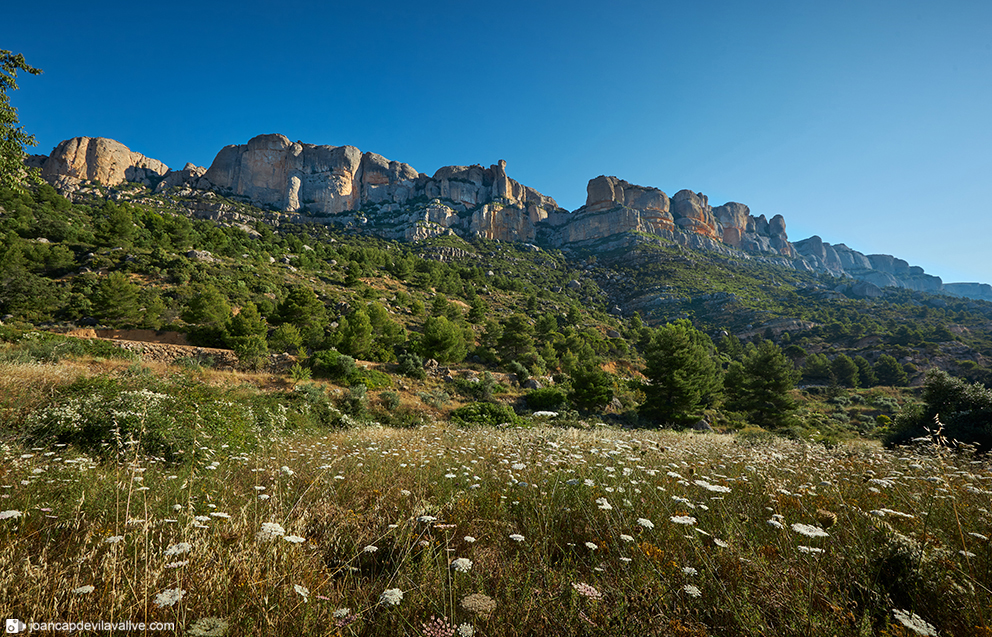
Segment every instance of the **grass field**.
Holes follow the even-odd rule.
[[[78,384],[80,378],[123,374],[26,363],[5,363],[5,434],[0,467],[0,614],[26,621],[173,622],[178,633],[196,635],[927,635],[992,636],[991,469],[988,463],[929,443],[890,452],[871,442],[830,447],[774,437],[616,429],[587,422],[580,428],[555,427],[554,419],[531,419],[525,427],[460,428],[441,422],[400,430],[365,421],[346,428],[280,427],[275,416],[307,408],[307,403],[275,404],[265,417],[243,400],[211,398],[184,385],[126,386],[113,401],[87,400],[84,391],[105,391],[106,384]],[[58,434],[86,431],[87,419],[109,423],[109,439],[92,447],[38,437],[59,421]],[[168,462],[150,446],[188,441],[188,453]]]

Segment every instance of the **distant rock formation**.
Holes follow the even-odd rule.
[[[369,232],[390,239],[417,240],[448,233],[505,241],[518,241],[560,248],[603,241],[612,246],[632,232],[649,233],[688,247],[739,255],[749,253],[797,269],[824,272],[864,283],[842,286],[851,295],[873,298],[885,287],[892,286],[992,301],[992,285],[973,283],[942,284],[941,279],[890,255],[865,255],[842,244],[831,245],[814,236],[791,244],[783,216],[753,216],[746,205],[731,201],[713,209],[704,194],[682,189],[670,198],[658,188],[636,185],[612,176],[601,175],[588,182],[586,204],[573,212],[560,209],[555,200],[508,177],[503,159],[486,169],[482,165],[442,167],[429,177],[410,166],[352,146],[330,146],[292,142],[282,134],[267,134],[221,149],[208,169],[189,164],[177,172],[111,139],[79,137],[63,141],[48,156],[32,155],[24,163],[41,169],[42,176],[65,194],[73,194],[85,180],[113,187],[125,182],[139,182],[161,193],[177,187],[180,198],[199,190],[214,191],[275,211],[281,221],[326,223],[339,221],[361,225]],[[226,204],[200,201],[194,197],[190,209],[194,214],[242,224],[246,221]]]
[[[926,292],[941,293],[946,287],[939,277],[926,274],[923,269],[917,266],[910,266],[908,262],[889,255],[865,255],[842,244],[832,245],[823,241],[818,235],[793,243],[798,254],[812,265],[814,270],[827,272],[836,276],[845,276],[870,283],[880,288],[889,287],[899,287]]]
[[[747,205],[729,202],[715,209],[711,208],[705,195],[687,190],[678,191],[671,199],[662,191],[654,187],[638,186],[612,176],[599,176],[588,183],[586,204],[574,212],[555,215],[549,221],[556,229],[556,237],[549,242],[559,246],[577,242],[594,240],[629,231],[645,232],[674,239],[679,242],[682,234],[710,241],[712,246],[721,243],[736,249],[794,257],[795,253],[787,237],[784,219],[779,214],[769,223],[763,215],[757,218],[750,215]]]
[[[992,301],[992,285],[981,283],[948,283],[944,285],[944,292],[953,296],[963,297],[980,300]]]
[[[34,165],[40,164],[43,178],[63,190],[72,190],[85,180],[95,181],[108,186],[116,186],[126,181],[137,182],[150,186],[170,169],[161,162],[132,151],[119,142],[105,138],[76,137],[62,142],[54,148],[51,154],[41,162],[34,156]]]

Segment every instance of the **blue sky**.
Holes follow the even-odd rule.
[[[992,2],[843,1],[547,2],[263,2],[85,3],[57,0],[40,5],[20,2],[4,9],[0,48],[22,53],[45,74],[22,78],[12,100],[27,131],[36,134],[41,154],[72,136],[105,136],[178,169],[188,161],[208,167],[219,148],[274,131],[308,143],[356,146],[410,164],[429,175],[443,165],[507,162],[510,176],[574,209],[584,204],[587,181],[603,173],[673,193],[686,187],[707,194],[712,205],[739,200],[766,217],[783,214],[792,241],[814,235],[864,252],[894,254],[948,281],[992,281],[992,260],[987,257],[992,226]]]

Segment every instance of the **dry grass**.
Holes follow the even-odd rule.
[[[728,436],[695,436],[664,432],[541,428],[460,430],[440,424],[411,431],[373,427],[284,438],[258,453],[236,452],[205,439],[198,460],[179,469],[150,461],[137,451],[118,463],[96,464],[66,448],[28,450],[11,446],[4,448],[0,509],[24,513],[0,522],[0,612],[29,621],[103,618],[109,621],[172,621],[183,628],[205,618],[222,618],[230,635],[420,634],[431,616],[473,626],[477,634],[839,635],[910,634],[891,611],[909,610],[947,635],[976,635],[989,624],[989,490],[992,474],[987,464],[935,453],[891,454],[871,444],[828,449],[776,439],[757,445]],[[487,618],[459,605],[470,594],[485,594],[497,603]],[[263,541],[256,537],[267,521],[282,525],[285,536]],[[168,588],[185,591],[175,606],[158,606],[154,600]],[[382,591],[397,588],[404,592],[397,607],[380,604]],[[826,535],[809,537],[793,529],[796,523],[826,529]],[[576,582],[594,586],[603,599],[590,599],[576,592]],[[455,557],[471,559],[471,569],[463,574],[448,566]],[[183,541],[192,547],[187,553],[165,554]]]

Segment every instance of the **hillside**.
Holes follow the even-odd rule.
[[[779,346],[803,376],[800,385],[842,385],[868,387],[875,383],[921,385],[926,369],[937,368],[972,381],[986,380],[992,351],[992,303],[892,288],[865,295],[865,287],[827,274],[795,270],[774,257],[687,247],[655,234],[631,231],[558,249],[447,234],[413,242],[381,239],[364,224],[285,223],[285,215],[202,190],[179,195],[124,181],[114,189],[90,182],[67,200],[45,184],[22,196],[6,193],[0,198],[3,259],[0,263],[0,311],[4,321],[67,329],[72,326],[137,327],[185,333],[195,345],[239,349],[248,368],[264,368],[268,357],[287,352],[298,356],[306,373],[334,378],[333,357],[340,353],[379,364],[419,363],[430,358],[493,373],[534,376],[569,389],[577,370],[592,362],[614,373],[611,412],[630,421],[642,400],[638,385],[652,328],[684,317],[716,343],[725,366],[744,355],[739,343],[767,339]],[[874,415],[896,411],[866,413],[835,407],[814,407],[816,413],[837,413],[846,435],[875,431]],[[234,316],[248,305],[257,310],[260,338],[232,333]],[[894,380],[878,380],[871,369],[891,360],[899,363]],[[861,381],[831,367],[860,364]]]

